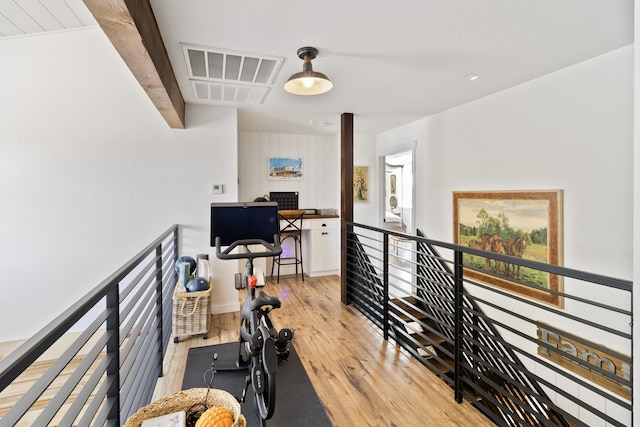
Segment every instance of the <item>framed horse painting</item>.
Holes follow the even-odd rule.
[[[542,190],[538,191],[491,191],[453,192],[454,243],[472,248],[553,265],[562,265],[562,190]],[[464,254],[463,261],[466,276],[551,305],[562,308],[564,303],[561,294],[563,288],[562,277],[531,268],[489,258]]]

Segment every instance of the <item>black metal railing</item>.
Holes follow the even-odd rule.
[[[174,268],[178,255],[178,226],[174,225],[122,267],[0,362],[0,400],[6,404],[0,415],[0,426],[29,425],[98,425],[119,426],[140,407],[150,402],[158,377],[162,375],[162,366],[165,352],[172,330],[172,297],[176,279]]]
[[[598,425],[626,426],[631,424],[631,351],[632,347],[631,320],[632,282],[541,263],[522,258],[517,258],[427,239],[419,233],[414,236],[354,223],[346,223],[346,268],[347,300],[383,331],[386,340],[390,337],[450,385],[458,402],[467,399],[497,425],[547,426]],[[546,286],[532,283],[533,278],[547,278]]]

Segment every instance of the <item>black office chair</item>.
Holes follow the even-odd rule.
[[[279,284],[280,270],[280,265],[295,265],[296,275],[298,274],[298,265],[300,265],[301,278],[304,282],[304,276],[302,250],[302,223],[304,214],[304,210],[278,210],[279,220],[285,224],[280,230],[280,237],[281,247],[285,248],[284,242],[288,239],[293,240],[294,254],[286,254],[284,250],[278,257],[274,257],[272,263],[271,277],[273,277],[274,269],[275,265],[278,264],[277,273],[277,281]]]

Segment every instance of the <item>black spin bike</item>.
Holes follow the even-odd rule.
[[[270,317],[270,311],[281,307],[281,302],[277,297],[269,296],[263,291],[256,292],[257,279],[254,273],[253,259],[257,258],[278,256],[282,251],[277,230],[272,243],[262,239],[240,239],[232,242],[223,250],[223,239],[219,236],[214,237],[217,258],[224,260],[246,259],[246,275],[236,275],[236,289],[247,289],[247,296],[243,304],[240,315],[238,368],[246,367],[249,371],[240,401],[244,403],[247,390],[251,384],[261,425],[266,427],[266,420],[270,419],[274,413],[276,396],[276,376],[279,362],[288,359],[290,342],[293,338],[293,330],[286,328],[277,330]],[[215,204],[212,204],[212,221]],[[235,253],[231,253],[238,248],[243,249]],[[254,249],[257,244],[262,251]],[[237,211],[242,215],[246,211]]]

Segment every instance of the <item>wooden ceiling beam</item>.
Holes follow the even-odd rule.
[[[83,0],[88,8],[160,113],[171,128],[185,129],[185,104],[170,62],[156,21],[149,0]]]

